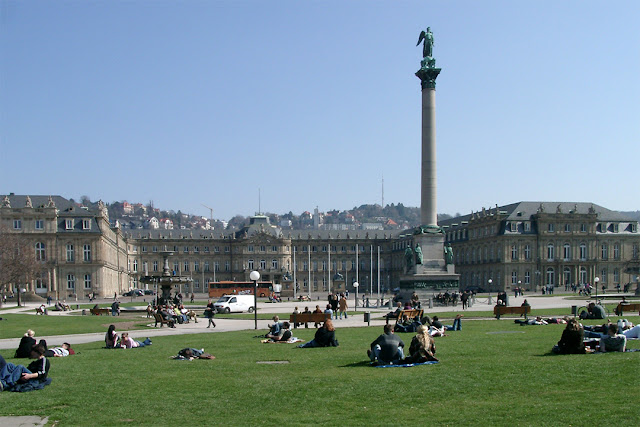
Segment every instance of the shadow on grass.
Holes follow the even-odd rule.
[[[372,366],[371,365],[370,361],[358,361],[360,362],[356,362],[345,365],[340,366],[340,367],[347,368],[368,367]]]

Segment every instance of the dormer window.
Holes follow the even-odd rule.
[[[73,228],[73,219],[66,219],[65,222],[65,229],[68,230],[72,230]]]
[[[85,230],[90,230],[91,228],[91,221],[88,219],[83,219],[82,222],[82,229]]]

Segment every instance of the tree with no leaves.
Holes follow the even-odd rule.
[[[0,226],[0,292],[3,296],[13,286],[23,285],[34,279],[41,270],[42,265],[36,260],[34,244],[24,234],[13,232],[8,229],[4,226]],[[0,298],[0,306],[2,306],[2,298]]]

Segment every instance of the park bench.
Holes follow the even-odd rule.
[[[623,302],[619,303],[614,312],[615,313],[619,316],[623,316],[623,311],[633,312],[640,311],[640,303],[621,303]]]
[[[421,309],[411,309],[409,310],[401,310],[396,318],[396,325],[399,321],[401,322],[405,315],[409,320],[416,318],[417,316],[419,321],[423,316],[423,310]],[[390,318],[394,318],[387,315],[386,318],[386,323],[388,324]]]
[[[89,312],[93,315],[109,315],[111,311],[109,308],[91,308]]]
[[[294,325],[294,328],[296,328],[298,324],[307,323],[323,323],[326,319],[330,319],[330,314],[326,313],[299,313],[295,314],[290,314],[290,323]]]
[[[155,321],[155,323],[154,328],[155,326],[156,328],[159,323],[161,328],[163,324],[165,324],[169,327],[171,327],[172,323],[175,327],[175,323],[169,321],[164,319],[160,314],[155,313],[153,314]]]
[[[531,306],[513,306],[495,305],[494,308],[494,314],[498,320],[500,316],[506,314],[515,314],[524,315],[526,320],[528,315],[531,311]]]

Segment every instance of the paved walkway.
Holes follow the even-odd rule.
[[[192,323],[180,325],[175,328],[161,327],[128,331],[132,337],[138,339],[151,338],[159,336],[204,333],[212,333],[255,329],[255,319],[233,319],[215,318],[216,328],[207,328],[208,320],[200,317],[198,323]],[[563,296],[544,296],[528,295],[524,297],[516,297],[510,296],[509,305],[520,306],[526,297],[533,309],[558,308],[568,308],[567,315],[572,305],[585,305],[583,300],[570,300]],[[261,313],[291,313],[297,306],[301,312],[308,306],[312,311],[316,305],[324,306],[327,302],[321,301],[304,302],[288,301],[280,303],[258,303],[258,308]],[[52,345],[58,345],[68,341],[71,345],[104,340],[104,332],[83,334],[38,336],[38,339],[44,339]],[[383,313],[391,311],[385,307],[379,309],[374,307],[366,308],[358,307],[356,312],[349,310],[351,314],[348,319],[340,319],[333,321],[337,327],[355,327],[368,326],[364,319],[363,312],[368,311],[372,313],[372,318],[378,317]],[[473,311],[487,311],[493,309],[493,304],[488,304],[488,297],[482,296],[477,298],[476,303],[467,310],[463,311],[460,303],[457,307],[443,307],[425,308],[425,313],[431,313],[444,311],[466,313],[470,316]],[[26,307],[1,310],[0,314],[23,312],[35,315],[35,308],[38,304],[28,303]],[[16,349],[21,338],[11,338],[9,339],[0,339],[0,349]],[[264,332],[272,320],[258,320],[258,329]],[[379,319],[373,319],[369,324],[382,326],[386,321]],[[50,312],[49,316],[67,316],[70,312]],[[105,317],[105,323],[108,323],[108,317]],[[25,324],[25,331],[30,326]],[[150,322],[150,327],[155,322]],[[495,301],[495,295],[491,301]],[[146,313],[140,315],[146,317]]]

